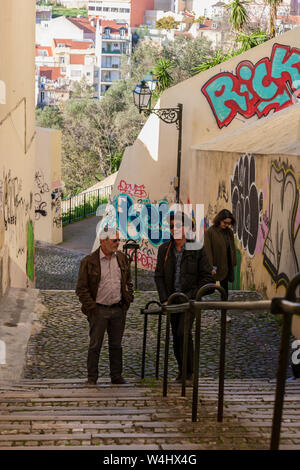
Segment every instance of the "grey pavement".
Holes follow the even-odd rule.
[[[93,245],[96,237],[96,229],[97,225],[101,219],[99,216],[91,216],[80,221],[63,226],[63,242],[56,246],[63,248],[78,251],[82,253],[89,254],[92,250]]]

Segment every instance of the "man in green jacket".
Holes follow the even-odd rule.
[[[212,275],[212,268],[210,265],[204,249],[191,249],[194,243],[188,242],[186,235],[191,227],[191,221],[183,214],[171,214],[170,221],[170,228],[172,239],[164,243],[159,247],[155,275],[155,280],[161,304],[167,304],[168,297],[172,294],[177,292],[181,292],[187,295],[189,299],[194,299],[199,288],[209,283],[214,283]],[[182,378],[183,341],[184,337],[184,312],[171,315],[171,325],[173,337],[173,346],[174,352],[178,365],[178,375],[176,380],[180,382]],[[190,314],[189,334],[187,364],[187,381],[191,381],[193,372],[193,343],[191,330],[194,319],[194,314]]]
[[[82,311],[88,318],[90,340],[87,363],[88,375],[88,385],[95,385],[98,378],[98,364],[105,331],[108,333],[109,356],[111,381],[114,384],[123,384],[127,382],[122,376],[122,349],[121,344],[125,326],[126,313],[133,298],[133,287],[131,279],[130,267],[125,254],[118,250],[119,242],[119,233],[114,229],[103,229],[100,234],[100,247],[81,261],[78,277],[76,292],[82,305]]]

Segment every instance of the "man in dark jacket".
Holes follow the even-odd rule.
[[[122,376],[122,349],[121,344],[125,325],[126,313],[133,298],[133,289],[129,264],[126,257],[121,251],[117,251],[119,243],[119,234],[114,230],[109,229],[101,232],[100,237],[100,247],[81,261],[78,277],[76,292],[82,305],[82,310],[89,322],[89,328],[90,340],[87,363],[88,375],[88,385],[95,385],[98,378],[98,364],[105,331],[108,333],[108,337],[110,368],[111,382],[115,384],[123,384],[127,382]]]
[[[194,299],[199,288],[208,283],[214,283],[213,278],[211,273],[212,269],[210,265],[204,249],[191,249],[192,243],[187,243],[186,235],[190,221],[182,214],[179,215],[175,214],[170,216],[170,228],[172,239],[164,243],[159,247],[155,275],[155,280],[161,304],[167,304],[168,297],[172,294],[177,292],[181,292],[187,295],[189,299]],[[184,313],[171,314],[171,325],[173,337],[173,346],[174,352],[178,365],[179,372],[176,381],[181,381],[182,377],[183,340],[184,336]],[[187,363],[187,380],[191,382],[193,371],[193,343],[191,330],[194,319],[194,314],[190,314],[189,337]]]

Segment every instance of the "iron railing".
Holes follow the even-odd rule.
[[[85,192],[63,199],[62,200],[62,219],[63,225],[69,224],[69,223],[80,220],[91,215],[96,214],[98,208],[100,204],[106,204],[108,201],[112,191],[113,185],[109,185],[101,188],[90,191]]]
[[[276,297],[271,300],[249,301],[227,301],[227,294],[222,287],[212,284],[206,285],[199,289],[195,300],[189,300],[185,293],[173,294],[169,297],[167,305],[161,305],[157,302],[149,302],[141,312],[144,316],[144,333],[142,363],[142,378],[144,377],[147,328],[147,322],[148,314],[159,315],[159,324],[157,342],[156,373],[156,378],[158,378],[159,345],[161,332],[161,315],[166,315],[165,349],[164,356],[163,391],[163,397],[167,396],[168,380],[168,365],[170,334],[170,319],[172,314],[186,312],[185,319],[183,354],[182,384],[181,395],[185,397],[186,389],[186,372],[189,328],[189,316],[191,312],[195,313],[196,323],[194,336],[195,340],[194,369],[192,405],[192,422],[197,420],[198,395],[200,352],[201,324],[201,310],[221,310],[221,335],[220,342],[219,375],[218,404],[217,420],[222,423],[223,417],[226,340],[226,310],[236,310],[242,314],[248,311],[270,310],[274,314],[282,314],[283,322],[277,372],[276,387],[270,446],[270,450],[278,450],[279,446],[282,415],[284,400],[286,375],[288,364],[292,317],[295,314],[300,316],[300,302],[296,298],[296,290],[300,284],[300,272],[289,284],[285,298]],[[222,301],[201,301],[202,297],[212,289],[220,291]],[[148,307],[154,303],[158,304],[153,310]],[[183,303],[175,303],[179,299]]]

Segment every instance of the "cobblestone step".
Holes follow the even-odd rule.
[[[273,411],[275,382],[258,380],[228,381],[225,388],[224,419],[221,424],[216,421],[218,380],[209,380],[205,383],[202,377],[199,383],[199,396],[198,421],[192,424],[191,416],[192,388],[187,388],[185,397],[181,397],[181,387],[171,382],[168,388],[168,397],[162,397],[161,382],[155,382],[151,387],[133,380],[129,387],[111,387],[109,380],[100,382],[94,389],[86,388],[81,380],[46,380],[32,381],[24,380],[17,384],[8,384],[0,385],[0,449],[85,449],[150,449],[155,450],[185,449],[268,449],[270,439]],[[300,388],[298,383],[288,385],[286,395],[281,434],[281,448],[297,449],[300,445]]]

